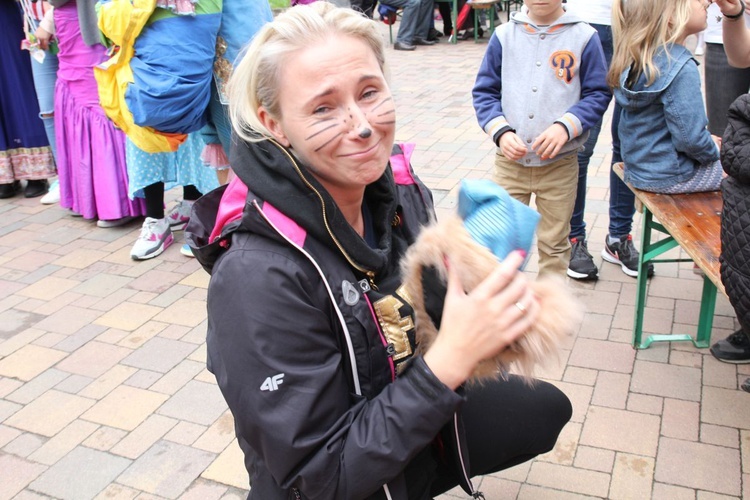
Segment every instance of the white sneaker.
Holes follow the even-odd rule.
[[[170,210],[166,217],[166,218],[172,231],[179,231],[184,229],[189,221],[192,207],[194,201],[182,200]]]
[[[97,227],[104,228],[112,228],[122,226],[136,219],[136,216],[127,216],[117,219],[111,219],[107,220],[101,219],[97,221]]]
[[[160,255],[167,247],[173,243],[174,239],[168,223],[166,219],[155,219],[148,216],[143,223],[140,235],[133,247],[130,254],[133,260],[146,260]]]
[[[185,256],[193,258],[194,256],[192,250],[189,245],[185,244],[184,243],[180,249],[180,253]]]
[[[49,187],[48,192],[40,199],[40,203],[44,205],[50,205],[58,203],[60,199],[60,192],[59,183],[56,179]]]

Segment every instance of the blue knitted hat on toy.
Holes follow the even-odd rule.
[[[533,241],[535,232],[540,216],[535,210],[510,196],[502,187],[490,180],[462,180],[458,198],[458,213],[463,220],[465,227],[474,240],[486,247],[501,261],[513,250],[524,250],[528,257]]]

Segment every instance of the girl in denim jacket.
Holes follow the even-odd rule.
[[[625,181],[642,190],[671,194],[718,190],[723,173],[719,159],[720,137],[712,136],[708,130],[697,63],[684,45],[685,38],[706,28],[708,0],[614,0],[613,5],[613,30],[616,43],[608,80],[617,101],[623,108],[619,126],[622,157],[625,164]]]

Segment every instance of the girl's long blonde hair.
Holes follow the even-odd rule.
[[[631,68],[630,78],[633,82],[642,74],[646,76],[648,86],[652,84],[660,74],[653,61],[655,53],[660,49],[678,41],[682,37],[691,13],[691,0],[613,0],[612,15],[612,26],[614,42],[614,52],[608,75],[608,84],[613,88],[619,87],[621,75],[627,68]]]
[[[262,106],[274,117],[281,118],[278,90],[281,70],[289,54],[317,44],[333,35],[345,35],[362,41],[371,48],[383,73],[387,76],[383,39],[378,30],[376,23],[353,9],[339,8],[328,2],[318,1],[308,5],[298,5],[277,16],[274,21],[267,24],[256,34],[234,71],[228,85],[229,110],[232,127],[238,136],[247,141],[259,141],[272,136],[258,120],[258,109]],[[294,82],[303,87],[307,82]]]

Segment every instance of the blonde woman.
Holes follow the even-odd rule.
[[[613,7],[613,27],[616,43],[608,80],[614,91],[615,98],[623,109],[620,117],[619,130],[622,157],[625,164],[625,180],[637,188],[653,192],[678,193],[718,190],[723,174],[719,160],[720,139],[708,132],[697,64],[684,44],[686,37],[706,29],[708,1],[702,0],[615,0]]]
[[[523,255],[514,251],[478,288],[466,295],[457,283],[458,268],[450,272],[438,341],[423,356],[414,354],[414,312],[402,288],[398,262],[422,225],[434,217],[430,193],[414,174],[398,148],[393,163],[396,110],[385,75],[384,47],[376,23],[351,9],[318,2],[293,7],[260,30],[230,79],[230,112],[237,137],[232,146],[232,166],[238,179],[196,201],[186,234],[198,260],[212,273],[208,294],[208,363],[234,416],[236,432],[250,477],[250,499],[387,499],[398,500],[430,498],[459,484],[476,495],[470,477],[513,466],[551,449],[571,413],[570,401],[557,389],[541,381],[531,388],[517,378],[461,388],[476,365],[516,340],[537,317],[539,306],[519,268]]]

